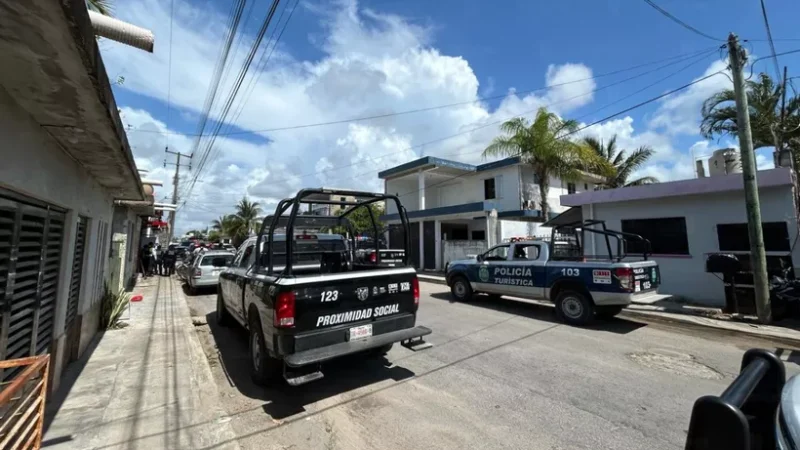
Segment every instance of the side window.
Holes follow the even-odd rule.
[[[533,261],[538,259],[540,250],[539,246],[534,244],[517,244],[514,248],[514,260],[528,260]]]
[[[232,264],[233,267],[238,267],[240,264],[244,254],[245,248],[243,245],[236,253],[236,255]]]
[[[502,245],[494,248],[488,251],[484,255],[484,261],[505,261],[507,258],[509,247],[509,245]]]
[[[240,267],[244,268],[248,268],[254,263],[255,255],[254,249],[255,245],[249,245],[244,249],[244,253],[239,265]]]

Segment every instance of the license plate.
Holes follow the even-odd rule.
[[[350,340],[363,339],[372,336],[372,325],[371,324],[350,328]]]

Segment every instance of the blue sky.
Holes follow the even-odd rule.
[[[445,141],[425,143],[546,106],[564,116],[588,123],[725,67],[718,52],[710,51],[656,71],[658,65],[524,95],[527,90],[586,78],[640,64],[721,46],[669,20],[642,1],[500,1],[489,4],[471,0],[391,0],[316,2],[301,0],[270,62],[247,77],[232,111],[242,110],[228,131],[244,132],[379,114],[474,100],[478,97],[520,92],[501,99],[378,120],[296,130],[229,135],[218,138],[178,220],[179,231],[202,225],[229,211],[241,195],[249,195],[268,207],[300,187],[326,185],[383,189],[377,171],[425,154],[473,162],[480,159],[480,151],[497,131],[494,125]],[[171,46],[169,0],[128,0],[116,3],[116,16],[156,32],[156,52],[149,54],[106,41],[100,45],[110,77],[124,76],[125,82],[114,89],[139,166],[167,182],[160,192],[171,193],[170,170],[162,168],[164,146],[190,153],[195,138],[166,133],[194,133],[219,49],[231,1],[176,0]],[[585,131],[606,138],[617,133],[626,149],[649,144],[657,155],[641,173],[669,180],[692,177],[691,152],[706,154],[717,148],[736,145],[735,139],[706,142],[698,133],[700,103],[709,95],[731,83],[722,74],[684,91]],[[659,0],[658,5],[705,33],[723,39],[735,31],[757,57],[770,54],[758,0],[711,1]],[[790,21],[800,13],[800,3],[770,0],[766,1],[777,52],[800,49],[800,35]],[[227,82],[220,88],[218,103],[225,98],[269,4],[265,0],[249,0],[240,45],[234,47]],[[798,54],[778,57],[792,77],[800,67]],[[766,58],[755,69],[774,74],[774,64]],[[609,88],[603,87],[649,70],[653,72]],[[294,0],[283,0],[275,18],[294,4]],[[671,74],[670,78],[636,94],[630,94]],[[768,165],[768,153],[762,152],[760,165]],[[172,50],[171,77],[167,74]],[[233,123],[234,111],[226,119]]]

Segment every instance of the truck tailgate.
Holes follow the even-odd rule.
[[[356,325],[365,325],[383,319],[406,314],[414,316],[418,307],[414,293],[416,274],[414,268],[401,268],[358,272],[304,278],[298,278],[292,288],[296,294],[295,309],[295,334],[338,328],[348,329]]]

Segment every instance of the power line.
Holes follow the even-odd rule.
[[[254,134],[270,132],[291,130],[363,121],[424,112],[494,100],[515,96],[525,95],[558,87],[602,78],[677,59],[681,62],[718,47],[714,46],[697,51],[690,52],[613,71],[585,78],[555,84],[522,91],[517,91],[491,96],[478,97],[477,99],[396,112],[337,120],[255,130],[239,131],[218,134],[221,135],[233,135]],[[196,134],[181,133],[177,132],[152,130],[143,130],[135,129],[128,132],[138,132],[192,136],[196,136]]]
[[[774,42],[772,36],[765,5],[764,0],[760,0],[760,4],[763,18],[766,30],[766,32],[772,54],[772,57],[775,65],[776,75],[777,79],[781,77],[780,71],[780,67],[778,61],[777,56],[775,56],[776,52]]]
[[[537,111],[539,107],[514,116],[508,117],[474,127],[467,130],[443,137],[417,144],[401,150],[396,150],[385,154],[365,158],[371,161],[376,161],[383,158],[395,155],[399,152],[407,152],[433,144],[452,139],[490,126],[497,125],[513,118],[523,116]],[[595,89],[552,103],[543,106],[547,108],[564,103],[602,91],[665,68],[685,61],[691,59],[695,59],[698,55],[696,55],[676,61],[671,62],[658,67]],[[692,61],[689,66],[684,67],[666,77],[661,79],[639,91],[627,97],[623,97],[605,107],[611,106],[654,85],[659,83],[691,66],[707,57],[717,49],[716,46],[710,52],[708,51],[701,55],[699,60]],[[354,163],[299,175],[298,178],[302,179],[310,176],[319,175],[350,167],[361,164],[363,164],[363,160]],[[281,179],[273,181],[273,183],[278,183],[290,181],[290,179]],[[588,113],[593,114],[605,108]],[[578,118],[585,117],[585,115]]]
[[[559,139],[563,139],[569,136],[574,135],[591,127],[621,115],[629,112],[678,92],[691,86],[706,80],[724,72],[724,69],[691,82],[662,94],[639,103],[633,106],[605,117],[568,133],[559,136]],[[450,178],[441,182],[426,186],[425,189],[449,182],[460,177],[471,174],[471,171],[467,173]],[[400,195],[404,196],[416,193],[423,189],[417,189]],[[521,152],[508,156],[511,157],[521,156]]]
[[[662,94],[639,103],[633,106],[593,122],[574,131],[560,136],[560,138],[565,138],[569,136],[580,132],[593,126],[651,103],[673,94],[712,77],[725,71],[719,71],[691,82]],[[653,86],[659,82],[663,81],[674,75],[701,61],[692,61],[689,65],[685,66],[654,83],[647,86],[643,89],[646,89]],[[431,185],[429,188],[449,181],[464,175],[460,175],[444,181],[444,182]],[[588,114],[593,114],[614,104],[614,102]],[[362,174],[356,175],[356,177],[371,174],[374,170],[370,171]],[[419,189],[406,193],[401,195],[409,195],[419,191]],[[641,89],[627,96],[629,97],[644,90]],[[352,165],[338,167],[338,169],[349,167],[356,164],[350,164]],[[499,123],[509,119],[508,118],[503,120],[491,123],[494,124]],[[326,171],[317,172],[322,173],[331,171],[335,169],[329,169]],[[273,183],[278,183],[282,181],[289,181],[287,180],[277,180]],[[476,129],[467,130],[468,133]],[[180,206],[185,206],[186,202]],[[489,126],[487,124],[481,127]],[[456,154],[461,154],[461,152],[457,152]],[[439,155],[443,157],[448,155]],[[520,156],[518,155],[510,155],[513,156]],[[708,54],[702,56],[708,56]]]
[[[646,3],[658,11],[665,16],[687,29],[703,37],[716,41],[724,41],[724,40],[713,37],[703,32],[681,20],[656,4],[651,0],[644,0]]]
[[[233,86],[220,116],[216,121],[216,125],[207,145],[200,158],[197,170],[190,183],[187,192],[190,193],[194,186],[199,176],[205,168],[208,156],[222,127],[239,90],[248,72],[254,58],[279,4],[280,0],[273,0],[272,4],[262,25],[257,36]]]

